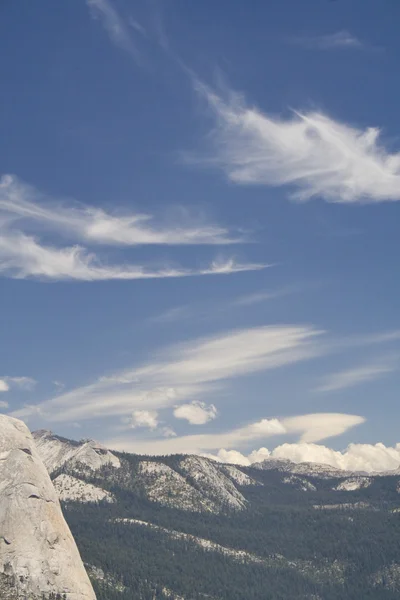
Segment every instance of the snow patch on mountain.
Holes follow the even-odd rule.
[[[148,460],[138,462],[138,474],[142,481],[148,499],[164,506],[168,506],[194,512],[205,512],[218,513],[220,508],[211,500],[204,496],[202,492],[192,487],[183,476],[164,463]]]
[[[360,477],[354,476],[356,477],[351,477],[346,479],[342,481],[334,487],[332,489],[335,491],[354,491],[367,488],[372,484],[372,479],[368,477]]]
[[[180,461],[179,466],[180,470],[193,481],[194,484],[209,498],[223,507],[225,506],[231,509],[238,510],[242,510],[246,508],[247,502],[243,495],[237,489],[230,478],[222,472],[214,462],[209,459],[197,456],[188,456]]]
[[[52,431],[40,430],[33,433],[33,435],[38,452],[50,474],[61,467],[66,466],[70,468],[77,468],[81,465],[93,471],[95,471],[106,465],[110,465],[116,468],[120,467],[120,459],[100,444],[92,440],[81,442],[72,441],[53,434]]]
[[[58,494],[60,500],[65,502],[72,501],[78,501],[83,503],[87,503],[105,501],[110,503],[115,502],[115,499],[111,493],[101,488],[70,475],[62,473],[52,482]]]
[[[400,564],[396,563],[393,563],[389,565],[382,568],[372,575],[370,579],[373,586],[385,588],[394,592],[400,591]]]
[[[342,470],[329,465],[309,462],[295,463],[287,459],[278,459],[268,458],[263,461],[258,463],[254,463],[251,467],[263,470],[273,470],[300,475],[306,475],[323,479],[336,478],[354,475],[354,473]]]
[[[282,479],[283,483],[290,485],[301,491],[315,491],[317,490],[316,486],[306,479],[299,477],[295,475],[290,475]]]
[[[93,565],[85,564],[86,568],[90,578],[92,580],[100,582],[103,586],[110,588],[110,590],[120,592],[120,593],[125,592],[128,588],[117,578],[111,574],[107,573],[99,567]]]
[[[262,483],[257,481],[251,477],[241,471],[240,469],[233,465],[223,465],[218,468],[221,470],[227,475],[238,485],[242,486],[263,485]]]
[[[362,502],[349,503],[327,504],[319,504],[313,505],[313,508],[319,510],[359,510],[368,509],[377,510],[372,507],[370,503],[360,501]]]
[[[161,591],[164,597],[170,600],[184,600],[186,599],[182,596],[178,595],[175,593],[170,589],[166,587],[164,587]]]

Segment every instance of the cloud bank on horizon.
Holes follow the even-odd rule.
[[[270,459],[289,460],[295,463],[309,462],[324,465],[328,465],[341,470],[356,472],[375,473],[393,472],[400,469],[400,443],[391,448],[382,443],[370,444],[351,443],[344,451],[334,450],[324,445],[312,443],[302,442],[298,443],[285,443],[276,447],[271,451],[264,447],[255,450],[247,456],[238,451],[221,449],[216,455],[208,455],[213,459],[222,462],[247,466]]]

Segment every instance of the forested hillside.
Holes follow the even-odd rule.
[[[62,496],[65,515],[79,547],[99,600],[165,599],[178,600],[285,600],[295,598],[306,600],[395,600],[400,596],[400,474],[368,476],[341,472],[316,465],[268,464],[245,468],[219,464],[204,458],[179,456],[154,458],[125,454],[112,455],[112,461],[94,469],[91,454],[87,463],[61,461],[53,467],[52,476]],[[102,457],[104,449],[97,449]]]

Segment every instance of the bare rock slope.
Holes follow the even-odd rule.
[[[68,598],[66,600],[95,600],[95,595],[82,562],[75,542],[62,514],[57,495],[46,469],[37,451],[32,437],[26,426],[20,421],[0,414],[0,599],[5,600],[33,600],[52,597]]]

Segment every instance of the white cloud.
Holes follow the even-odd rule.
[[[175,431],[171,428],[167,426],[166,426],[162,428],[162,433],[163,437],[169,438],[170,437],[176,437],[177,435]]]
[[[159,378],[172,382],[178,381],[182,384],[188,385],[209,383],[271,368],[276,368],[318,355],[317,338],[323,333],[308,326],[265,326],[246,329],[236,330],[196,340],[176,346],[165,353],[169,360],[146,366],[137,370],[136,374],[139,379],[144,377]]]
[[[62,391],[65,387],[65,385],[64,383],[60,381],[55,380],[51,383],[53,383],[55,387],[58,392]]]
[[[133,411],[131,420],[130,424],[132,428],[148,428],[152,430],[157,428],[158,424],[158,415],[157,411],[139,410],[135,410],[137,411]]]
[[[367,47],[359,39],[344,29],[335,33],[318,36],[298,36],[290,38],[289,42],[307,47],[325,50],[338,49],[364,49]]]
[[[378,202],[386,200],[400,200],[400,154],[388,151],[379,141],[380,129],[371,126],[364,130],[342,123],[318,112],[295,112],[287,119],[262,113],[259,109],[247,105],[240,95],[228,91],[223,98],[199,81],[195,81],[195,88],[202,97],[206,98],[216,120],[216,127],[213,133],[215,148],[213,155],[206,163],[222,168],[231,181],[240,184],[256,184],[270,186],[290,185],[296,189],[292,196],[302,201],[319,196],[327,201],[348,203],[361,202]]]
[[[234,306],[249,306],[289,295],[295,291],[295,288],[291,288],[283,288],[279,290],[266,291],[256,292],[257,293],[243,295],[235,299],[233,303]]]
[[[194,315],[192,309],[188,306],[177,306],[166,310],[159,314],[152,317],[148,319],[149,322],[154,323],[169,323],[186,319],[190,318]]]
[[[57,248],[53,246],[43,246],[33,238],[20,233],[14,234],[0,234],[0,273],[16,278],[24,278],[31,277],[40,279],[90,281],[151,279],[160,278],[174,278],[194,276],[229,274],[264,269],[268,265],[256,264],[245,264],[237,263],[232,259],[227,260],[224,264],[212,262],[209,266],[199,269],[188,269],[167,267],[156,270],[147,269],[140,265],[104,265],[97,255],[80,246]]]
[[[5,409],[9,407],[9,406],[8,402],[4,401],[0,401],[0,408],[5,408]]]
[[[396,368],[394,364],[387,364],[379,363],[377,364],[372,364],[364,365],[341,371],[330,375],[325,378],[324,382],[315,390],[321,392],[327,392],[340,390],[376,380],[389,373],[393,372]]]
[[[92,13],[95,18],[100,18],[104,27],[113,43],[131,54],[139,65],[140,65],[142,61],[139,53],[133,41],[129,31],[124,22],[109,0],[85,0]]]
[[[234,450],[229,450],[221,449],[216,456],[211,455],[210,458],[220,461],[224,463],[237,464],[235,465],[249,466],[250,462],[248,458],[238,451]]]
[[[364,418],[360,416],[347,414],[335,413],[317,413],[292,417],[283,420],[283,424],[289,433],[301,433],[301,441],[308,442],[317,442],[332,437],[340,435],[344,433],[351,428],[365,422]]]
[[[338,468],[353,471],[380,472],[395,470],[400,466],[400,444],[397,444],[393,447],[386,447],[383,443],[371,444],[351,444],[342,452],[333,450],[325,446],[315,444],[303,443],[298,444],[284,444],[276,448],[272,453],[273,458],[285,458],[297,463],[300,462],[314,462],[324,464],[328,464]]]
[[[301,441],[316,441],[338,435],[365,421],[363,417],[353,415],[330,413],[318,413],[320,414],[301,415],[282,419],[268,418],[228,431],[209,434],[186,435],[167,440],[163,439],[136,440],[129,436],[124,436],[106,441],[107,446],[116,450],[121,450],[153,455],[181,453],[202,454],[212,451],[220,452],[217,457],[231,460],[240,458],[238,452],[235,448],[246,446],[252,441],[265,439],[274,436],[301,433]],[[253,460],[262,460],[261,457],[268,456],[268,450],[264,448],[251,455]],[[250,460],[247,456],[248,464],[250,464]]]
[[[36,386],[37,382],[36,380],[30,377],[25,376],[22,376],[18,377],[7,377],[7,382],[14,386],[18,388],[26,391],[30,391]]]
[[[193,425],[203,425],[217,417],[217,408],[212,404],[208,405],[203,402],[194,401],[189,404],[185,404],[175,407],[173,414],[177,418],[186,420]]]
[[[0,379],[0,392],[5,392],[9,391],[9,385],[5,379]]]
[[[270,452],[266,447],[262,447],[257,450],[252,451],[249,456],[248,459],[250,463],[261,462],[266,459],[270,457]],[[220,454],[221,450],[219,453]]]
[[[39,405],[48,419],[56,421],[72,421],[97,417],[130,415],[133,409],[158,409],[195,400],[202,400],[225,385],[227,380],[252,373],[281,367],[318,356],[321,351],[318,341],[322,333],[309,326],[266,326],[246,329],[233,330],[168,347],[147,364],[118,372],[108,377],[102,377],[92,384],[71,391]],[[30,413],[28,408],[15,411],[15,416],[23,417]]]
[[[204,452],[217,449],[221,445],[226,447],[239,446],[246,444],[251,440],[262,439],[272,436],[285,434],[286,430],[283,424],[276,418],[270,419],[263,419],[257,422],[225,432],[214,434],[203,434],[180,436],[169,439],[155,439],[134,440],[130,437],[121,437],[117,439],[107,441],[106,444],[111,448],[116,450],[123,449],[130,451],[148,454],[164,454],[181,453],[204,454]]]
[[[10,175],[3,175],[0,180],[0,213],[7,222],[21,222],[31,224],[39,223],[41,228],[60,232],[73,238],[78,241],[119,246],[158,245],[222,245],[238,243],[245,240],[238,236],[232,236],[227,229],[217,225],[204,222],[187,222],[189,217],[181,215],[180,221],[174,214],[174,222],[158,223],[154,216],[149,214],[123,212],[117,208],[111,213],[97,207],[49,200],[31,186]]]
[[[26,391],[30,391],[34,388],[36,384],[36,380],[30,377],[23,376],[17,377],[3,376],[0,380],[0,392],[2,391],[4,392],[9,390],[10,388],[15,387],[22,390]]]
[[[59,395],[35,406],[27,406],[14,412],[13,416],[22,418],[38,413],[44,420],[69,422],[87,419],[129,416],[135,410],[158,410],[195,401],[203,402],[214,400],[218,394],[226,391],[234,378],[291,365],[301,361],[314,359],[331,353],[361,345],[392,342],[398,340],[396,332],[340,339],[330,338],[311,326],[277,325],[224,331],[211,336],[194,339],[184,343],[170,346],[158,352],[147,362],[99,378],[94,382]],[[316,441],[343,432],[349,426],[355,425],[354,419],[361,418],[332,413],[332,415],[307,415],[307,423],[304,417],[282,422],[289,432],[303,432],[305,441]]]
[[[246,466],[269,459],[278,459],[289,460],[295,463],[306,462],[329,465],[343,470],[373,473],[388,472],[398,469],[400,465],[400,443],[392,447],[388,447],[381,443],[373,444],[351,444],[343,451],[337,451],[323,445],[302,442],[300,443],[285,443],[270,451],[266,448],[257,449],[247,456],[237,451],[219,450],[212,458],[219,461]]]
[[[90,251],[83,245],[54,245],[42,243],[38,236],[30,233],[31,227],[49,230],[60,241],[60,235],[94,244],[110,244],[116,246],[132,246],[152,244],[178,245],[183,244],[228,244],[238,240],[229,237],[227,230],[211,225],[159,227],[149,224],[152,218],[148,215],[133,214],[122,216],[111,215],[100,209],[39,203],[39,193],[11,176],[4,176],[0,181],[0,273],[16,278],[34,277],[39,279],[88,281],[121,279],[128,280],[230,274],[263,269],[268,265],[241,263],[232,258],[213,260],[210,265],[195,269],[169,267],[150,269],[140,265],[122,263],[115,265],[106,264],[98,254]]]

